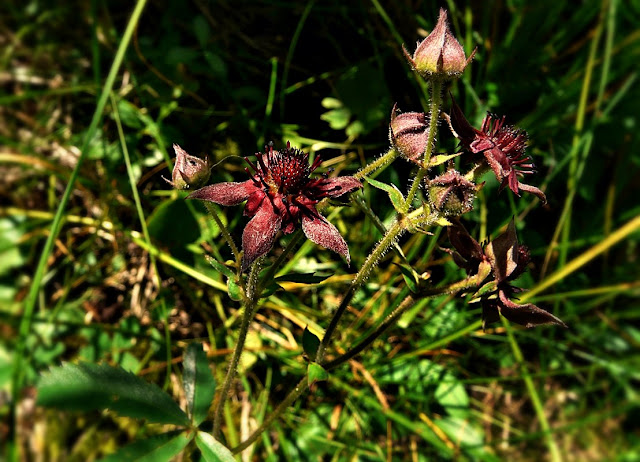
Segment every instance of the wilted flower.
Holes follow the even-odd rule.
[[[411,112],[401,113],[395,104],[392,110],[389,131],[389,135],[390,141],[393,146],[402,156],[415,163],[421,165],[423,156],[425,152],[428,138],[429,123],[427,114],[420,112]]]
[[[448,80],[459,77],[475,54],[475,50],[467,60],[464,50],[460,44],[450,31],[447,19],[447,13],[444,9],[440,9],[439,19],[434,29],[423,41],[419,43],[412,58],[403,46],[404,54],[416,72],[426,79],[437,78],[444,80]]]
[[[460,215],[471,210],[473,206],[473,202],[477,188],[475,184],[463,177],[460,173],[452,169],[445,173],[429,181],[427,186],[428,190],[429,201],[433,208],[447,215]]]
[[[252,177],[248,181],[220,183],[204,187],[192,193],[188,198],[204,200],[227,206],[237,205],[246,200],[244,214],[252,218],[246,226],[243,233],[242,242],[244,253],[242,263],[243,272],[257,258],[266,254],[272,247],[279,229],[286,234],[292,233],[297,227],[301,226],[306,236],[313,242],[340,254],[349,262],[350,258],[348,247],[338,230],[317,211],[316,206],[322,199],[338,197],[362,187],[361,182],[354,177],[320,178],[310,178],[310,174],[322,163],[318,156],[309,166],[309,155],[293,147],[288,142],[286,149],[280,151],[274,150],[272,144],[265,147],[265,153],[256,153],[257,161],[255,165],[245,158],[252,170],[246,169]]]
[[[514,221],[510,223],[506,231],[483,248],[467,231],[458,220],[453,220],[453,225],[448,228],[448,235],[451,243],[457,251],[453,253],[454,261],[470,275],[477,273],[480,263],[488,261],[491,265],[493,280],[487,284],[495,285],[495,290],[489,293],[484,293],[480,300],[483,310],[483,326],[499,320],[499,313],[510,321],[528,327],[547,324],[555,324],[567,327],[561,320],[544,310],[531,303],[523,304],[518,304],[510,300],[510,296],[522,290],[510,284],[525,271],[530,259],[529,252],[525,246],[518,244]]]
[[[473,128],[468,122],[459,106],[453,100],[449,120],[453,133],[460,141],[463,148],[475,154],[482,154],[498,180],[501,184],[500,191],[507,185],[516,195],[521,190],[534,194],[546,204],[546,195],[536,187],[524,184],[519,181],[524,175],[535,173],[535,167],[530,158],[525,152],[527,139],[527,132],[505,124],[505,117],[499,118],[489,113],[484,119],[480,130]]]
[[[199,188],[207,182],[210,176],[210,166],[207,160],[190,155],[175,143],[173,147],[176,154],[176,158],[172,174],[172,181],[164,179],[175,188],[182,190]]]

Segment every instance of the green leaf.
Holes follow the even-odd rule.
[[[123,416],[146,419],[153,422],[189,426],[189,419],[171,397],[154,384],[149,383],[122,368],[88,363],[68,364],[53,369],[42,377],[38,385],[38,397],[37,401],[39,405],[68,410],[85,411],[110,409]]]
[[[214,269],[225,276],[229,278],[234,278],[235,274],[233,270],[224,264],[219,262],[213,258],[207,255],[205,258]]]
[[[316,284],[322,282],[334,274],[320,275],[316,275],[314,271],[311,273],[293,273],[278,277],[275,279],[278,283],[283,282],[308,283],[306,284]]]
[[[119,462],[123,461],[132,462],[160,462],[169,461],[185,448],[189,442],[193,439],[194,432],[169,432],[138,441],[123,447],[114,453],[100,460],[100,462]]]
[[[236,462],[235,459],[230,450],[221,443],[213,438],[210,434],[199,431],[195,439],[197,447],[200,449],[202,456],[205,462]]]
[[[210,369],[208,360],[206,354],[203,350],[202,345],[198,343],[193,343],[188,346],[184,360],[183,384],[186,397],[189,414],[194,425],[196,426],[203,422],[206,418],[214,396],[216,384]]]
[[[314,362],[310,362],[308,366],[307,374],[309,383],[312,384],[316,382],[328,380],[329,376],[328,372],[319,364]]]
[[[239,285],[234,279],[235,278],[229,278],[227,281],[228,294],[231,299],[235,301],[239,301],[242,300],[242,289]]]
[[[407,286],[411,292],[416,293],[418,292],[421,278],[414,269],[407,265],[395,264],[399,268]]]
[[[439,165],[440,165],[456,157],[460,156],[462,153],[461,151],[460,153],[456,153],[451,155],[437,155],[433,156],[430,158],[429,167],[433,167]]]
[[[436,224],[439,226],[445,227],[447,226],[451,226],[452,224],[450,221],[443,217],[440,217],[433,223]]]
[[[405,203],[404,198],[402,194],[395,185],[389,184],[384,183],[370,178],[366,178],[367,182],[378,189],[384,190],[388,193],[391,201],[396,211],[400,213],[404,213]]]
[[[319,345],[320,345],[320,340],[318,337],[308,330],[308,325],[303,332],[302,342],[304,351],[307,355],[311,361],[315,360],[315,356]]]
[[[444,378],[437,386],[434,396],[440,405],[444,407],[449,415],[457,417],[464,418],[468,416],[470,411],[469,407],[470,400],[465,388],[452,374],[446,373]]]
[[[333,109],[320,115],[320,118],[328,122],[331,129],[336,130],[341,130],[347,127],[349,123],[351,117],[351,113],[348,108],[344,108]]]

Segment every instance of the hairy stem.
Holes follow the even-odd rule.
[[[353,176],[359,180],[363,179],[375,171],[391,163],[398,155],[398,151],[392,148],[374,161],[364,167]]]
[[[236,373],[238,365],[244,346],[251,322],[256,312],[257,303],[260,293],[257,289],[257,282],[260,264],[263,258],[260,258],[253,263],[247,284],[246,303],[238,336],[238,340],[234,350],[220,394],[219,400],[214,415],[213,437],[218,440],[220,433],[223,417],[225,403],[229,393],[230,388]]]
[[[316,353],[315,361],[320,364],[323,364],[324,355],[341,318],[357,290],[370,274],[373,269],[387,250],[395,243],[397,239],[405,230],[405,224],[403,218],[393,225],[366,260],[349,287],[339,306],[333,316],[320,344]]]
[[[237,267],[240,268],[240,259],[241,257],[240,252],[228,230],[224,225],[221,220],[214,205],[206,201],[202,201],[205,205],[209,213],[213,218],[219,228],[224,239],[231,249],[231,250],[236,261]]]
[[[436,136],[441,104],[442,104],[442,84],[438,79],[431,81],[430,92],[431,102],[429,116],[429,127],[422,165],[415,177],[406,199],[405,206],[405,211],[409,210],[417,192],[428,171],[430,161],[435,143]]]

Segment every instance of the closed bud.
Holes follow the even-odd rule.
[[[462,46],[450,31],[447,19],[447,13],[444,9],[440,9],[439,19],[434,29],[423,41],[419,42],[412,58],[403,46],[404,53],[414,70],[427,80],[433,79],[448,80],[454,79],[459,77],[475,54],[475,50],[467,60]]]
[[[201,188],[209,179],[211,169],[207,160],[190,155],[175,143],[173,146],[176,156],[174,167],[172,173],[172,181],[168,181],[175,189],[184,190]]]
[[[422,160],[426,147],[428,137],[429,123],[427,114],[420,112],[414,112],[400,113],[395,104],[392,110],[389,132],[390,141],[393,147],[405,158],[419,165],[422,165]]]
[[[436,210],[448,216],[458,216],[471,210],[473,206],[473,202],[477,188],[474,183],[464,178],[460,173],[455,170],[450,170],[445,173],[428,182],[428,195],[431,206]]]

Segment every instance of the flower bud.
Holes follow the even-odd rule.
[[[454,170],[450,170],[445,173],[428,182],[428,191],[429,201],[432,207],[448,216],[451,215],[458,216],[471,210],[477,189],[476,185],[472,182],[466,179],[458,172]]]
[[[439,19],[434,29],[423,41],[419,42],[412,58],[403,46],[404,53],[414,70],[427,80],[433,79],[450,80],[459,77],[475,54],[475,50],[467,60],[463,48],[451,32],[447,20],[447,13],[444,9],[440,9]]]
[[[429,123],[427,114],[420,112],[414,112],[400,113],[395,104],[391,114],[391,120],[389,130],[389,136],[392,146],[403,156],[407,159],[419,165],[422,165],[422,160],[426,147],[428,137]]]
[[[191,189],[196,189],[202,186],[209,180],[210,174],[210,167],[208,161],[194,156],[190,155],[175,143],[173,147],[176,154],[175,164],[172,173],[172,181],[168,181],[174,188],[182,190]]]

